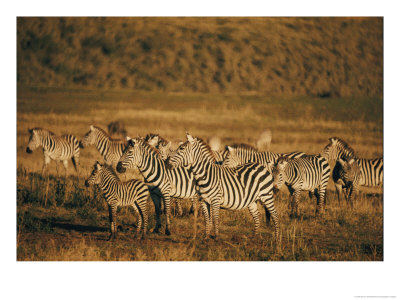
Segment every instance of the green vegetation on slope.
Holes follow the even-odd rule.
[[[95,88],[121,88],[169,92],[234,92],[253,91],[275,95],[351,96],[382,96],[383,88],[383,18],[144,18],[17,18],[17,72],[18,83],[35,86],[85,86]]]

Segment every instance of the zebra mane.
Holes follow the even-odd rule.
[[[106,131],[101,128],[97,126],[93,126],[93,128],[94,128],[102,133],[106,137],[111,141],[116,142],[124,142],[122,143],[126,144],[124,140],[120,139],[115,139],[110,136]]]
[[[163,146],[168,144],[168,141],[158,134],[150,133],[149,134],[148,133],[144,139],[147,143],[150,139],[152,139],[156,137],[158,137],[159,141]]]
[[[239,144],[234,144],[231,146],[230,147],[234,148],[236,151],[236,149],[241,150],[247,150],[255,152],[258,152],[258,149],[253,146],[243,143]]]
[[[36,128],[33,128],[29,131],[33,131],[31,132],[36,131],[46,133],[50,135],[51,136],[55,136],[55,133],[54,133],[49,130],[38,127],[34,127]]]
[[[206,148],[206,151],[210,154],[212,158],[216,161],[216,158],[211,148],[202,138],[196,137],[196,138],[200,143],[202,145]],[[188,142],[187,140],[186,143]]]
[[[145,139],[139,138],[135,139],[144,147],[144,149],[148,150],[153,153],[158,157],[161,159],[161,157],[160,153],[157,149],[146,142]]]
[[[337,141],[337,145],[345,150],[346,150],[351,153],[351,155],[355,156],[355,152],[351,146],[349,146],[349,144],[343,140],[337,137],[332,137],[334,138],[330,138],[330,140],[335,140]]]

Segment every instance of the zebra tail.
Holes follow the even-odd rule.
[[[77,173],[77,167],[75,157],[73,157],[71,159],[75,170]]]

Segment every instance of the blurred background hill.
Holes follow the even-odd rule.
[[[285,95],[331,97],[366,96],[382,97],[383,89],[383,18],[144,18],[47,18],[17,18],[17,81],[19,85],[35,86],[104,88],[170,92],[194,92],[219,93],[254,92],[272,95]]]

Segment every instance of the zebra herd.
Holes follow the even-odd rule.
[[[213,151],[203,139],[186,134],[187,140],[174,149],[169,142],[157,134],[149,134],[145,137],[129,138],[125,141],[113,139],[101,128],[93,125],[80,142],[72,135],[58,136],[47,130],[40,128],[29,129],[30,137],[26,151],[30,153],[42,145],[44,154],[43,173],[51,160],[62,161],[66,171],[69,158],[78,172],[80,148],[94,145],[105,160],[103,164],[96,162],[89,178],[85,181],[85,185],[99,185],[108,204],[111,230],[110,239],[117,237],[117,207],[122,206],[132,206],[139,216],[138,220],[137,237],[145,237],[148,220],[147,202],[150,198],[155,205],[156,224],[153,232],[159,232],[161,225],[161,205],[163,204],[165,216],[165,233],[170,236],[171,199],[178,199],[178,210],[181,210],[181,199],[190,199],[195,214],[199,203],[205,220],[205,235],[216,238],[219,234],[219,209],[235,210],[248,209],[254,221],[254,234],[258,234],[260,222],[258,202],[264,207],[267,223],[272,219],[274,230],[274,239],[279,244],[279,218],[275,206],[274,199],[277,192],[286,184],[290,194],[290,216],[299,216],[299,196],[302,191],[309,191],[311,199],[313,195],[317,198],[316,215],[323,215],[326,203],[326,190],[330,174],[329,161],[336,161],[332,174],[336,189],[339,203],[343,191],[347,201],[353,207],[353,199],[360,186],[379,186],[383,184],[383,158],[365,159],[356,157],[354,150],[340,138],[332,137],[321,153],[316,155],[309,155],[302,152],[276,153],[259,151],[254,147],[244,144],[237,144],[225,147],[224,151]],[[130,168],[138,168],[145,181],[135,180],[122,182],[116,172],[123,173]]]

